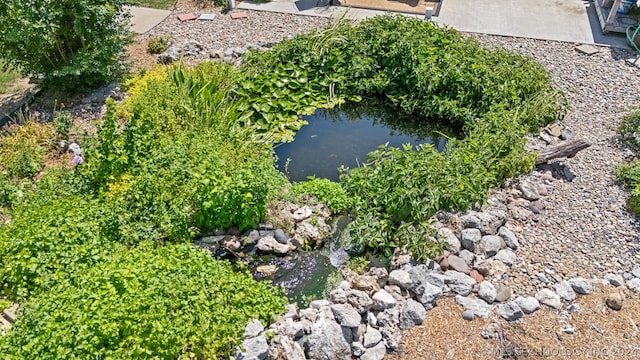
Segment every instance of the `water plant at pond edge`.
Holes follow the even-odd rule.
[[[429,146],[399,149],[384,147],[373,153],[365,165],[355,169],[344,169],[340,180],[348,195],[354,198],[356,218],[351,226],[352,238],[369,248],[380,249],[389,255],[394,248],[409,245],[416,254],[430,255],[442,247],[440,243],[425,241],[429,234],[414,235],[429,226],[424,225],[437,210],[445,209],[462,211],[482,203],[490,186],[499,186],[505,178],[531,168],[534,156],[524,151],[524,135],[546,123],[560,119],[566,111],[567,103],[562,93],[553,86],[551,79],[543,67],[532,59],[504,50],[491,50],[481,47],[477,41],[462,38],[456,31],[436,26],[426,21],[398,16],[381,16],[361,21],[356,25],[341,21],[332,27],[282,42],[266,53],[251,53],[247,60],[248,65],[263,69],[289,63],[304,68],[311,78],[323,78],[335,84],[331,92],[337,96],[371,98],[390,104],[403,113],[415,116],[416,122],[437,120],[459,129],[463,135],[461,139],[451,139],[441,154]]]

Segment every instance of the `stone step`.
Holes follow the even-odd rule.
[[[14,304],[7,308],[3,310],[2,314],[5,320],[6,319],[9,323],[13,323],[15,322],[17,318],[16,314],[18,310],[19,306],[18,304],[14,303]]]

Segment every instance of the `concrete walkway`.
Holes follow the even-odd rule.
[[[598,44],[619,47],[627,47],[625,38],[616,34],[604,35],[599,27],[593,6],[588,0],[443,0],[438,17],[433,17],[432,21],[461,31],[500,35],[589,44]],[[344,14],[351,19],[360,19],[386,13],[382,11],[353,8],[349,10],[342,7],[324,5],[327,0],[316,0],[318,6],[300,10],[295,6],[295,0],[273,0],[268,3],[254,3],[245,0],[237,4],[237,9],[269,11],[314,16],[339,17]],[[407,16],[424,17],[416,14],[406,14]],[[315,0],[306,0],[307,5]]]
[[[171,14],[171,11],[167,10],[163,10],[139,7],[124,7],[132,14],[131,21],[131,31],[138,34],[143,34],[150,30],[161,22]]]

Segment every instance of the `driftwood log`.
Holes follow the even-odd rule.
[[[535,165],[540,165],[546,163],[550,160],[558,158],[565,157],[569,158],[574,156],[578,152],[587,148],[592,145],[582,140],[578,139],[574,140],[570,140],[560,143],[557,145],[548,147],[541,150],[540,151],[535,161]]]

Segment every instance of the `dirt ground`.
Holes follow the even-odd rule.
[[[384,357],[392,360],[425,359],[454,359],[458,360],[473,359],[640,359],[640,296],[627,293],[626,299],[620,311],[611,310],[605,303],[608,292],[618,291],[610,288],[604,290],[600,289],[588,296],[578,296],[575,302],[581,310],[573,313],[558,311],[545,306],[540,310],[520,321],[509,323],[495,315],[489,319],[477,318],[470,322],[462,319],[462,308],[451,298],[439,300],[437,307],[427,312],[427,316],[423,324],[404,333],[399,353]],[[481,335],[482,328],[491,323],[497,323],[499,336],[494,339],[484,339]],[[575,329],[573,334],[564,333],[560,330],[564,324],[569,324]]]

